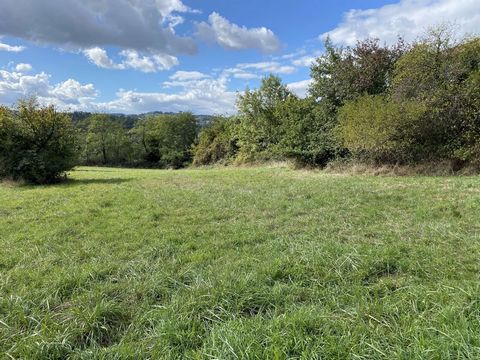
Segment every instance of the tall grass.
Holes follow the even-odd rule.
[[[391,177],[341,176],[311,171],[294,171],[279,167],[171,171],[81,168],[71,173],[71,182],[41,187],[0,185],[0,352],[7,359],[425,359],[479,359],[480,355],[480,222],[480,180],[475,177]]]

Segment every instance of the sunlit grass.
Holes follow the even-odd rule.
[[[37,187],[0,184],[0,354],[17,359],[287,359],[435,359],[480,358],[480,180],[475,177],[381,177],[329,175],[314,171],[296,171],[283,168],[235,168],[175,171],[80,168],[72,172],[68,183]]]

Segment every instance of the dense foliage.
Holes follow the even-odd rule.
[[[195,117],[189,113],[181,113],[179,114],[159,114],[136,120],[132,128],[127,128],[112,115],[104,114],[94,114],[79,122],[80,134],[82,146],[82,164],[117,166],[121,165],[155,167],[168,167],[179,168],[191,162],[191,147],[197,135],[197,123]]]
[[[202,149],[209,148],[208,139],[211,143],[221,137],[225,143],[237,139],[238,149],[234,158],[238,161],[277,159],[292,159],[304,164],[323,166],[334,159],[348,157],[365,162],[380,164],[412,164],[450,160],[453,170],[469,164],[480,165],[480,37],[456,40],[444,26],[429,32],[423,39],[408,45],[401,39],[393,46],[381,45],[378,40],[368,39],[357,43],[356,47],[336,47],[327,39],[325,52],[311,67],[312,82],[307,99],[300,99],[289,91],[279,78],[272,76],[263,79],[260,89],[253,91],[248,90],[238,98],[239,113],[234,126],[221,135],[216,127],[216,137],[202,137]],[[223,159],[199,156],[196,163],[212,163]]]
[[[216,117],[209,126],[200,132],[197,142],[193,149],[194,156],[193,161],[193,165],[198,165],[222,162],[226,163],[234,158],[238,150],[237,138],[235,132],[236,118],[232,117],[233,118]]]
[[[391,83],[381,97],[366,95],[348,102],[340,113],[340,136],[345,146],[357,153],[367,154],[371,160],[386,162],[417,162],[447,159],[458,164],[462,162],[479,162],[480,98],[479,68],[480,60],[480,39],[466,40],[458,44],[452,44],[451,39],[442,32],[435,32],[423,41],[416,44],[402,57],[397,61]]]
[[[161,115],[145,119],[138,122],[132,130],[133,145],[140,149],[140,155],[144,162],[152,164],[156,164],[161,167],[170,167],[179,168],[189,163],[191,159],[191,147],[195,140],[197,132],[196,120],[191,113],[181,113],[177,115]]]
[[[31,183],[51,183],[56,181],[67,171],[74,167],[77,163],[77,151],[75,130],[69,117],[56,111],[53,106],[41,107],[33,100],[20,101],[17,109],[13,110],[4,107],[0,108],[0,178],[8,178],[25,181]]]

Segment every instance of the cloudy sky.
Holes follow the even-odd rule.
[[[453,23],[458,33],[480,34],[480,0],[324,0],[8,0],[0,0],[0,104],[13,105],[19,97],[35,95],[42,103],[53,103],[63,109],[93,111],[135,113],[154,111],[192,111],[198,114],[228,114],[234,112],[236,93],[248,87],[255,88],[262,76],[271,73],[279,75],[290,88],[302,96],[308,87],[310,62],[323,51],[323,40],[328,35],[337,44],[352,45],[359,39],[372,36],[391,43],[399,34],[411,41],[425,29],[441,22]]]

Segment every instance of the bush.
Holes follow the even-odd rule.
[[[422,147],[417,142],[415,138],[422,123],[425,108],[422,104],[413,101],[397,102],[391,100],[387,97],[382,95],[373,96],[369,95],[364,96],[352,101],[347,102],[339,111],[339,122],[337,133],[344,146],[350,150],[353,154],[363,160],[367,159],[375,162],[398,163],[404,163],[416,160],[421,156]]]
[[[338,153],[339,147],[332,131],[336,123],[336,118],[325,100],[317,104],[312,98],[301,99],[291,96],[279,106],[279,110],[282,120],[281,130],[282,134],[278,148],[278,152],[285,157],[293,159],[298,163],[303,165],[324,166]]]
[[[338,134],[342,142],[350,151],[363,160],[371,160],[377,163],[413,163],[449,161],[456,170],[469,163],[478,163],[480,159],[480,123],[479,118],[480,98],[479,85],[480,39],[467,39],[452,45],[452,36],[442,28],[429,33],[429,37],[416,44],[396,62],[393,79],[388,91],[376,96],[366,95],[346,102],[339,112]]]
[[[197,144],[193,148],[193,165],[206,165],[221,162],[225,162],[234,157],[238,150],[235,133],[235,118],[230,118],[216,117],[211,124],[200,132]]]
[[[54,106],[40,107],[35,100],[19,101],[17,110],[11,110],[4,107],[0,109],[0,177],[40,184],[51,183],[59,180],[64,173],[76,166],[77,154],[75,130],[69,117],[64,114],[57,112]]]

